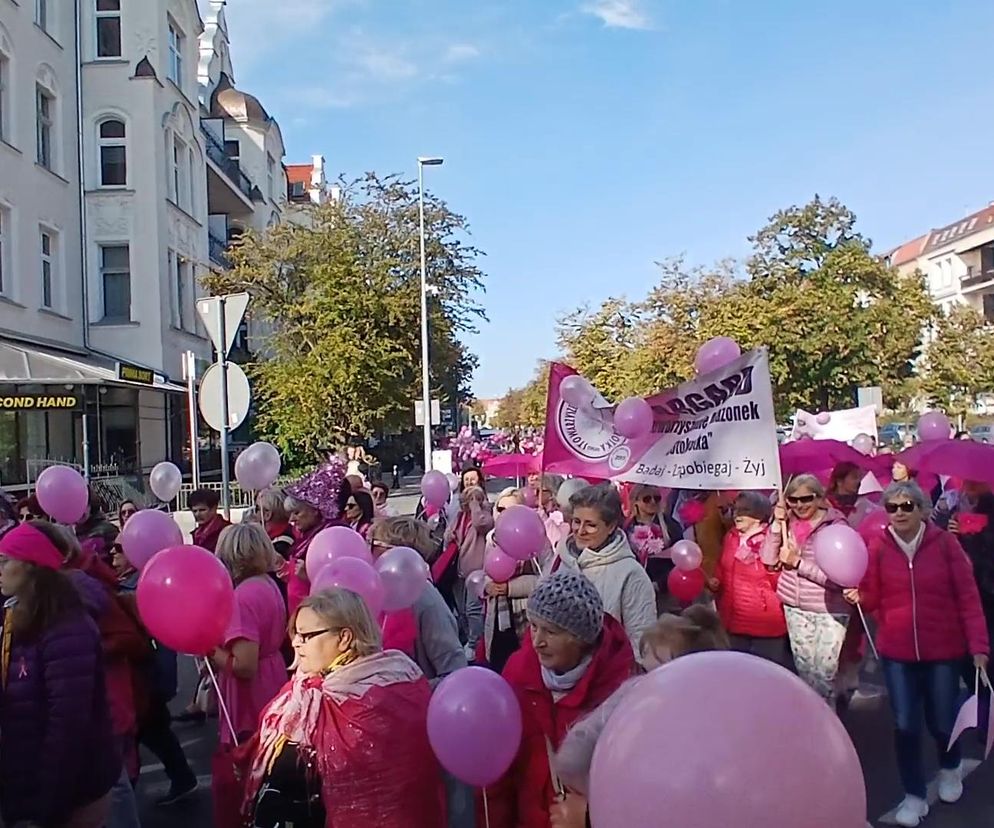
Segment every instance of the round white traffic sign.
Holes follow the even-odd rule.
[[[248,378],[240,366],[229,361],[226,365],[228,401],[228,429],[235,429],[243,423],[248,414],[251,398],[251,393]],[[220,363],[214,363],[207,368],[200,382],[199,397],[200,412],[210,427],[217,431],[221,431],[223,422],[222,411],[222,384]]]

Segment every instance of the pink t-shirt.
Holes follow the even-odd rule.
[[[241,582],[235,589],[235,600],[231,620],[225,634],[224,647],[230,647],[236,640],[245,640],[259,644],[258,670],[252,679],[245,680],[236,678],[226,670],[219,677],[219,684],[237,734],[254,733],[258,726],[259,715],[288,680],[287,668],[280,650],[286,631],[286,609],[278,587],[269,576],[257,576]],[[219,719],[221,742],[228,745],[232,742],[230,731],[222,715]]]

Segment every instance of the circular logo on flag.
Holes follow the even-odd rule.
[[[562,441],[574,455],[587,462],[597,462],[606,460],[626,440],[615,432],[610,409],[589,409],[581,410],[561,400],[558,408],[556,420],[557,430]]]

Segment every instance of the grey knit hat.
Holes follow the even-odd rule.
[[[543,620],[563,629],[585,643],[594,644],[602,631],[604,611],[602,600],[594,585],[580,573],[566,569],[561,569],[538,582],[528,601],[527,610],[530,618]]]

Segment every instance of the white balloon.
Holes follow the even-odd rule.
[[[179,492],[182,484],[182,473],[176,465],[167,461],[157,463],[150,473],[149,480],[149,486],[155,496],[163,502],[168,502],[174,499]]]
[[[582,489],[590,485],[585,480],[578,478],[571,478],[562,483],[556,494],[556,500],[561,508],[568,508],[571,497]]]

